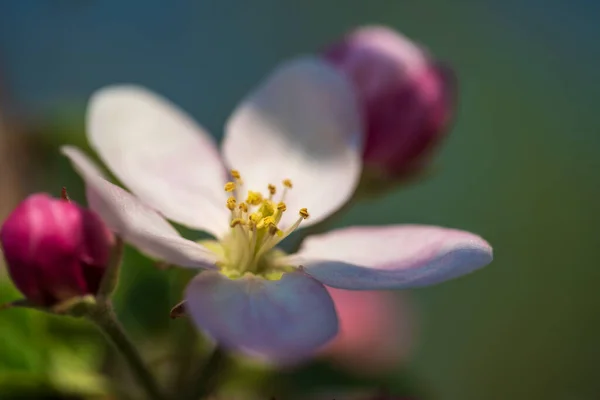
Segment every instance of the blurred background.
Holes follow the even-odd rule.
[[[374,23],[389,25],[428,47],[436,56],[452,63],[459,77],[459,110],[455,126],[435,160],[435,174],[430,178],[378,200],[355,207],[338,225],[416,222],[449,226],[479,233],[495,247],[495,260],[490,267],[462,279],[410,293],[418,321],[418,335],[412,357],[377,382],[393,389],[412,376],[434,398],[443,400],[518,399],[599,399],[600,327],[600,241],[597,228],[600,224],[600,125],[595,107],[600,101],[600,45],[600,3],[589,0],[452,0],[341,2],[262,0],[250,2],[162,1],[33,0],[0,3],[0,220],[29,192],[46,191],[57,195],[64,184],[76,200],[84,201],[82,183],[58,154],[57,147],[67,142],[84,146],[83,117],[86,99],[93,90],[110,83],[133,82],[147,86],[178,103],[219,138],[225,119],[241,97],[282,60],[298,54],[313,53],[357,26]],[[48,385],[47,392],[101,394],[105,383],[97,371],[107,368],[104,341],[88,324],[51,318],[33,311],[11,310],[0,313],[0,398]],[[116,301],[119,314],[134,336],[153,338],[147,349],[160,353],[160,338],[178,327],[166,320],[170,307],[179,300],[173,272],[158,271],[131,250]],[[5,277],[0,274],[0,302],[19,298]],[[303,383],[318,378],[321,371],[309,369]]]

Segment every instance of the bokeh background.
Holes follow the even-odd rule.
[[[478,273],[439,286],[411,292],[420,320],[418,343],[411,360],[384,381],[392,387],[405,378],[407,369],[438,400],[522,399],[597,399],[600,394],[600,297],[598,287],[600,280],[600,125],[596,108],[600,101],[600,16],[600,3],[590,0],[539,0],[303,1],[278,0],[236,1],[164,1],[28,0],[0,3],[0,86],[2,130],[0,137],[0,212],[2,219],[26,193],[42,190],[56,194],[66,184],[76,199],[83,200],[82,184],[56,152],[62,143],[84,144],[83,113],[86,99],[94,89],[110,83],[129,82],[141,83],[176,101],[219,137],[223,123],[236,102],[280,61],[298,54],[315,52],[353,27],[371,23],[386,24],[425,44],[435,55],[452,63],[459,77],[459,110],[454,129],[435,160],[433,177],[351,211],[339,225],[413,222],[446,225],[480,233],[495,246],[495,263]],[[85,324],[61,322],[32,311],[10,310],[0,314],[0,393],[15,393],[36,383],[100,393],[103,380],[95,371],[103,365],[103,340]],[[126,272],[116,302],[126,326],[141,337],[166,331],[165,318],[177,292],[171,275],[154,269],[130,250]],[[15,298],[17,294],[2,277],[0,302]],[[160,348],[155,341],[148,348]]]

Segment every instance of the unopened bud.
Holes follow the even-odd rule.
[[[325,51],[324,58],[350,79],[354,86],[362,108],[366,131],[364,155],[365,172],[380,178],[398,180],[419,172],[426,166],[430,152],[446,132],[453,115],[455,99],[455,78],[450,70],[431,58],[427,51],[397,32],[385,27],[365,27],[351,33]]]
[[[0,240],[9,273],[15,285],[31,303],[39,306],[48,307],[77,297],[96,294],[110,260],[114,238],[100,218],[92,211],[84,208],[73,202],[52,198],[45,194],[34,194],[25,199],[9,216],[2,226],[0,232]]]

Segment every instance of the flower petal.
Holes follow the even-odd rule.
[[[96,92],[90,100],[87,118],[88,137],[91,145],[110,169],[135,195],[170,219],[192,228],[201,229],[220,236],[228,227],[228,211],[224,205],[226,198],[223,188],[226,178],[226,173],[215,145],[211,137],[187,115],[173,104],[144,88],[131,85],[108,86]]]
[[[283,226],[288,226],[298,218],[297,211],[303,207],[307,208],[312,216],[301,226],[307,226],[320,221],[335,211],[349,199],[355,189],[361,168],[361,121],[354,93],[345,78],[324,62],[309,58],[301,58],[283,64],[241,103],[228,121],[223,146],[224,157],[230,166],[240,171],[246,188],[256,191],[266,191],[268,183],[280,185],[283,179],[290,179],[294,186],[285,198],[289,212],[284,214]]]
[[[183,238],[168,222],[155,211],[121,188],[105,180],[100,171],[88,157],[78,149],[70,146],[64,146],[62,151],[71,161],[86,183],[87,195],[90,208],[99,214],[110,229],[119,235],[126,241],[139,249],[146,254],[160,259],[172,264],[187,267],[194,267],[213,268],[217,256],[201,245]]]
[[[293,265],[302,265],[308,274],[325,284],[336,288],[360,290],[381,289],[396,289],[426,286],[445,281],[471,272],[492,262],[492,249],[488,243],[480,237],[468,232],[432,226],[412,225],[401,225],[384,227],[357,227],[337,230],[326,234],[308,237],[297,254],[288,257],[281,261]]]
[[[336,335],[338,326],[335,310],[331,299],[325,287],[314,279],[301,272],[286,273],[280,280],[272,281],[248,274],[240,279],[232,280],[215,271],[200,273],[190,284],[186,293],[187,307],[195,323],[222,345],[251,355],[276,361],[291,361],[311,355],[319,347]]]

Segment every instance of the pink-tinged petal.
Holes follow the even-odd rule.
[[[86,183],[87,195],[90,208],[99,214],[110,229],[119,235],[127,242],[131,244],[147,255],[163,260],[171,264],[187,267],[195,267],[212,268],[217,259],[216,255],[197,243],[183,238],[179,234],[162,216],[126,191],[104,179],[99,170],[88,157],[77,148],[66,146],[61,150],[71,161]]]
[[[224,157],[230,166],[240,171],[246,189],[265,192],[269,183],[281,186],[282,179],[290,179],[294,186],[285,198],[289,211],[283,215],[282,226],[288,226],[298,218],[297,211],[305,206],[312,216],[300,226],[307,226],[323,220],[347,201],[354,191],[361,171],[361,142],[362,134],[361,121],[356,98],[348,81],[330,65],[317,59],[301,58],[283,64],[241,103],[228,121],[223,146]]]
[[[136,196],[168,218],[189,227],[204,230],[218,236],[227,230],[229,213],[225,206],[226,197],[223,188],[226,178],[226,173],[215,144],[210,136],[186,114],[169,101],[141,87],[129,85],[107,87],[96,92],[90,100],[87,117],[88,137],[91,145],[110,169]]]
[[[408,296],[402,294],[385,291],[355,291],[327,288],[334,302],[339,321],[339,334],[322,350],[322,354],[343,367],[361,374],[379,374],[395,368],[407,360],[413,347],[415,328],[414,314]]]
[[[206,332],[220,344],[232,349],[256,357],[275,361],[288,362],[309,356],[334,336],[338,329],[337,317],[330,297],[325,287],[314,279],[301,272],[286,273],[280,280],[272,281],[248,274],[240,279],[232,280],[215,271],[208,271],[200,274],[191,282],[186,291],[187,308],[198,327]]]
[[[426,286],[442,282],[469,273],[492,262],[492,248],[487,242],[477,235],[468,232],[432,226],[414,225],[397,225],[384,227],[355,227],[333,231],[322,235],[310,236],[304,242],[298,254],[293,255],[282,261],[292,265],[302,265],[308,274],[325,284],[337,288],[359,290],[382,289],[397,289]]]

